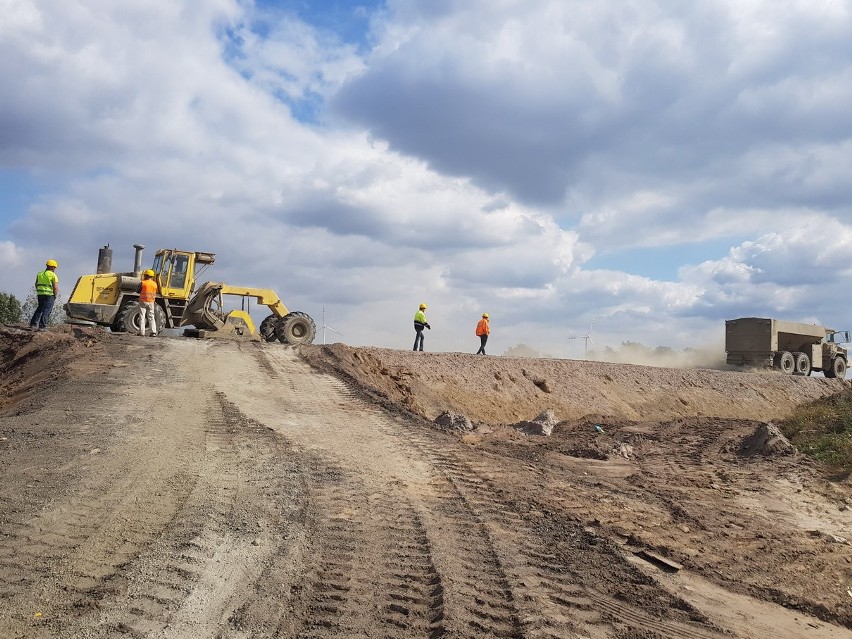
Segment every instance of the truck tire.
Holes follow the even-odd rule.
[[[785,374],[791,374],[795,371],[796,365],[795,359],[792,353],[787,351],[785,351],[776,355],[776,366]]]
[[[276,335],[281,343],[294,345],[303,344],[311,344],[315,338],[316,330],[315,323],[307,314],[300,312],[292,312],[279,320],[276,325]]]
[[[810,375],[811,369],[811,363],[810,358],[805,352],[797,352],[793,354],[795,365],[795,373],[801,375]]]
[[[262,338],[267,342],[272,342],[277,339],[276,330],[276,325],[278,318],[273,314],[265,318],[261,323],[259,328],[259,332]]]
[[[841,379],[845,378],[847,366],[845,359],[841,357],[836,357],[831,362],[830,366],[825,369],[824,373],[827,378],[837,378]]]

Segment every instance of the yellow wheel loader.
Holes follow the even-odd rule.
[[[273,290],[234,286],[223,283],[207,282],[196,288],[197,278],[216,260],[213,253],[161,248],[156,252],[152,268],[159,289],[155,306],[157,328],[194,327],[185,329],[184,334],[201,337],[226,336],[277,341],[287,344],[311,344],[316,334],[315,323],[307,313],[289,311]],[[122,273],[111,272],[112,252],[108,245],[99,250],[97,273],[79,277],[64,309],[69,319],[92,322],[118,332],[140,332],[138,301],[143,246],[137,244],[133,271]],[[260,304],[268,306],[272,313],[262,321],[257,331],[249,313],[243,310],[224,311],[222,295],[253,298]]]

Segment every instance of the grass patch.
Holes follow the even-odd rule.
[[[798,450],[818,461],[829,474],[847,477],[852,473],[852,390],[840,393],[797,407],[791,415],[780,423],[780,428],[784,434]]]

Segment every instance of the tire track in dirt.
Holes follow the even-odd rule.
[[[309,533],[304,555],[303,576],[292,592],[293,598],[288,618],[282,621],[276,636],[287,637],[350,637],[367,633],[379,637],[443,637],[443,587],[432,561],[430,545],[418,515],[402,495],[375,491],[350,474],[317,458],[308,477],[309,510],[306,523]]]
[[[435,469],[416,460],[397,425],[382,411],[360,401],[337,379],[315,374],[288,349],[267,350],[269,361],[279,372],[280,385],[266,389],[270,382],[249,369],[239,373],[253,391],[231,400],[251,413],[252,417],[275,428],[317,460],[307,479],[309,499],[309,532],[303,557],[305,578],[291,594],[293,614],[280,628],[277,636],[352,636],[371,628],[372,636],[393,637],[520,637],[517,614],[504,572],[484,526]],[[246,364],[223,353],[218,359],[231,373]],[[441,528],[439,536],[430,528],[436,521]],[[438,517],[429,511],[437,505],[441,509]]]
[[[457,439],[392,418],[363,401],[339,380],[320,375],[311,375],[289,350],[266,351],[282,382],[276,391],[264,391],[262,378],[251,384],[257,393],[235,401],[306,449],[320,450],[335,461],[342,475],[337,486],[353,486],[360,481],[396,500],[387,486],[397,483],[420,514],[443,591],[443,632],[448,636],[563,637],[597,628],[601,636],[659,633],[677,639],[721,637],[702,615],[640,573],[603,540],[583,531],[582,526],[573,520],[548,521],[548,516],[525,517],[532,508],[523,490],[512,489],[511,484],[545,489],[540,479],[517,463],[501,482],[493,471],[496,461],[459,446]],[[365,523],[376,516],[361,493],[349,494],[344,491],[329,503],[318,494],[311,507],[338,513],[337,499],[350,506],[345,526],[337,522],[340,548],[376,534]],[[326,617],[310,628],[288,627],[282,636],[301,636],[301,632],[311,630],[306,636],[343,636],[354,631],[352,626],[338,626],[347,608],[339,602],[328,607]],[[377,580],[376,573],[356,561],[356,550],[340,551],[337,588],[347,583],[346,597],[351,596],[354,579]],[[611,581],[627,580],[607,595],[589,586],[602,571],[610,574]],[[646,598],[657,601],[658,617],[644,611]],[[593,555],[576,566],[571,553]],[[550,525],[560,529],[560,539],[548,539]],[[551,546],[557,542],[570,550],[553,553]],[[265,405],[269,394],[276,394],[275,407]],[[623,597],[631,587],[642,594]],[[593,567],[594,559],[609,565]],[[566,543],[575,535],[582,541]],[[417,472],[405,472],[413,464]]]
[[[523,636],[564,637],[568,633],[584,633],[597,626],[608,636],[615,632],[658,633],[673,639],[709,639],[724,636],[707,622],[703,615],[663,589],[624,560],[619,551],[574,521],[553,521],[554,515],[536,510],[535,500],[519,501],[516,493],[506,490],[504,482],[495,482],[498,463],[472,453],[461,456],[423,431],[410,434],[410,440],[441,468],[458,493],[494,532],[495,546],[507,567],[507,572],[523,622]],[[545,488],[535,474],[501,460],[500,478],[527,488],[532,495]],[[596,583],[621,581],[625,584],[612,596],[590,586],[591,577]],[[660,617],[654,617],[643,610],[656,598]],[[549,529],[561,531],[558,539],[548,538]],[[642,598],[625,591],[632,587],[643,593]]]
[[[106,603],[99,624],[105,637],[181,637],[216,636],[219,630],[252,593],[270,564],[288,560],[291,551],[284,531],[292,532],[297,527],[304,499],[301,493],[301,469],[288,460],[286,441],[262,425],[247,419],[220,394],[212,395],[217,403],[209,409],[205,432],[205,449],[197,483],[170,527],[127,570],[128,589],[120,598]]]
[[[65,634],[79,617],[88,615],[120,576],[125,567],[166,525],[188,494],[193,480],[188,468],[192,452],[191,437],[179,448],[172,433],[147,429],[142,406],[134,400],[134,384],[144,384],[147,392],[167,403],[166,382],[160,375],[161,371],[150,367],[140,371],[130,380],[122,370],[113,371],[105,385],[110,391],[99,396],[100,402],[81,402],[75,392],[67,401],[76,409],[72,416],[121,433],[114,441],[83,456],[66,460],[66,464],[79,478],[78,482],[66,487],[37,514],[23,513],[22,519],[3,525],[4,546],[11,552],[1,560],[0,572],[7,587],[5,601],[12,614],[0,616],[0,636],[17,636],[21,629],[33,625],[36,636],[51,636],[58,627]],[[15,582],[15,572],[31,575]],[[155,457],[145,452],[152,447],[160,452]]]
[[[504,475],[535,492],[532,484],[535,473],[493,471],[506,461],[486,458],[466,451],[452,450],[456,442],[431,431],[410,427],[402,435],[421,452],[421,457],[430,460],[441,476],[433,480],[434,499],[426,510],[450,516],[461,508],[475,517],[476,525],[465,522],[463,533],[452,544],[455,550],[466,548],[466,540],[482,537],[474,546],[491,549],[491,557],[470,561],[473,566],[498,565],[505,585],[505,599],[512,604],[503,607],[499,627],[486,629],[474,621],[469,623],[475,632],[471,635],[564,637],[566,632],[583,632],[577,628],[599,625],[608,637],[613,632],[665,632],[664,636],[676,638],[702,638],[721,637],[720,633],[707,625],[705,617],[659,587],[624,561],[618,550],[606,547],[603,553],[597,552],[602,563],[614,565],[609,571],[640,584],[650,597],[659,599],[660,618],[643,613],[641,597],[629,597],[636,604],[632,606],[586,586],[593,574],[571,575],[570,558],[548,554],[547,546],[520,513],[530,510],[529,504],[517,502],[517,496],[491,481],[495,477]],[[374,430],[388,437],[400,437],[400,430],[388,422],[376,421]],[[471,618],[497,618],[495,614],[482,613],[483,601],[477,597],[477,606],[467,611]],[[685,610],[682,622],[662,619],[672,610]],[[574,528],[576,535],[590,536],[573,521],[558,524]],[[520,569],[507,579],[502,567],[505,562]],[[440,527],[444,536],[448,533],[446,519],[435,519],[435,527]],[[590,548],[577,545],[576,553],[589,554]],[[357,398],[352,391],[340,389],[342,395]],[[492,542],[492,529],[502,542]],[[481,460],[463,459],[470,456]],[[603,544],[603,539],[591,542]]]

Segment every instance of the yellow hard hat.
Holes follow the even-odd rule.
[[[58,263],[54,260],[49,258],[46,262],[46,266],[49,267],[54,267],[54,268],[58,267]]]
[[[151,269],[146,269],[143,274],[147,276],[153,277],[155,276],[155,272]]]
[[[487,313],[483,313],[482,316],[483,318],[487,319],[489,318],[489,314]]]
[[[427,305],[425,303],[421,303],[419,306],[420,309],[423,310],[427,308]]]

